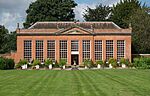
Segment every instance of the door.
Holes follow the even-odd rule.
[[[75,62],[77,66],[78,64],[79,66],[79,55],[71,55],[71,65],[74,65]]]

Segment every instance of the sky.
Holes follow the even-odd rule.
[[[0,0],[0,25],[4,25],[8,30],[9,28],[9,31],[15,31],[16,29],[17,23],[21,23],[20,24],[22,28],[22,23],[25,22],[26,14],[25,10],[29,7],[30,3],[35,1],[37,0]],[[82,16],[82,15],[87,7],[87,6],[91,8],[95,8],[96,5],[102,3],[102,4],[112,6],[114,4],[115,4],[121,0],[75,0],[75,1],[78,5],[75,9],[76,19],[82,21],[84,20]],[[150,0],[141,0],[144,4],[144,1],[149,7],[150,5]]]

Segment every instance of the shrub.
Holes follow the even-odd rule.
[[[35,59],[33,62],[32,66],[40,65],[41,64],[39,60]]]
[[[128,67],[133,67],[131,62],[130,62],[128,58],[127,60],[126,58],[125,63]]]
[[[103,65],[105,63],[101,60],[97,60],[99,61],[96,61],[97,66],[98,64]]]
[[[18,64],[15,65],[15,68],[21,68],[22,65],[28,64],[28,61],[24,59],[22,60],[20,60]]]
[[[13,59],[4,58],[0,57],[0,69],[3,70],[10,69],[14,69],[15,63]]]
[[[7,69],[14,69],[15,63],[13,59],[9,59],[5,58],[6,68]]]
[[[86,61],[85,59],[83,63],[84,65],[85,66],[86,66],[90,68],[94,65],[93,64],[92,60],[88,59],[86,59]]]
[[[104,67],[109,67],[109,63],[108,65],[107,60],[104,60],[103,68]]]
[[[6,69],[5,61],[4,58],[0,58],[0,70],[2,70]]]
[[[54,62],[56,63],[52,66],[55,68],[56,68],[60,67],[57,61]]]
[[[121,58],[120,60],[120,64],[126,64],[126,59],[125,58]]]
[[[129,59],[121,58],[120,61],[121,66],[123,64],[125,64],[127,66],[132,67],[131,63],[130,63]]]
[[[48,66],[53,64],[53,63],[52,59],[46,59],[45,62],[45,66],[48,67]]]
[[[59,64],[60,67],[64,67],[62,66],[66,65],[67,61],[66,59],[60,59]]]
[[[117,60],[113,58],[110,58],[108,62],[110,64],[115,68],[117,67]]]
[[[140,57],[142,58],[134,58],[133,61],[134,67],[138,68],[139,69],[150,69],[150,58],[144,57]]]

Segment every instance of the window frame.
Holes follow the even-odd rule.
[[[44,50],[44,41],[42,40],[36,40],[35,49],[35,54],[36,52],[35,56],[37,60],[38,59],[40,62],[44,62],[44,52],[43,54]],[[40,49],[40,47],[41,47],[41,48]]]
[[[28,61],[29,63],[31,61],[32,57],[32,40],[24,40],[24,59]],[[28,46],[26,46],[27,44]],[[28,44],[29,44],[30,45],[28,45]]]

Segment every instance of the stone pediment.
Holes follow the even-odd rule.
[[[58,34],[62,35],[60,34],[65,35],[76,35],[77,33],[77,35],[81,34],[85,35],[83,34],[92,34],[92,31],[90,30],[88,30],[78,26],[74,26],[76,27],[71,27],[60,31],[56,34]]]

